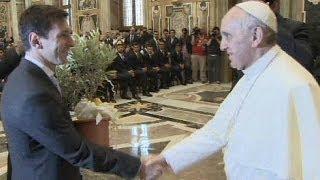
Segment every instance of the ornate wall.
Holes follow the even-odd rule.
[[[0,38],[9,37],[10,35],[8,34],[11,34],[10,29],[10,14],[9,10],[8,5],[7,3],[0,3]]]
[[[96,30],[98,27],[100,30],[100,0],[72,0],[72,5],[73,3],[72,10],[73,13],[72,18],[72,25],[76,33],[83,34],[92,30]]]
[[[181,0],[177,1],[165,0],[150,0],[146,3],[148,4],[146,10],[148,14],[147,27],[158,31],[162,31],[164,29],[176,29],[178,36],[181,32],[181,28],[187,28],[190,30],[194,27],[199,27],[207,32],[215,26],[220,26],[222,16],[227,12],[228,8],[228,1],[224,0],[209,0],[205,1],[193,0]]]

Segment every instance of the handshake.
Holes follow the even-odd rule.
[[[155,180],[159,178],[163,173],[165,170],[169,170],[170,168],[165,159],[162,155],[159,155],[155,156],[150,156],[145,160],[142,161],[142,164],[140,172],[140,179],[143,180]]]

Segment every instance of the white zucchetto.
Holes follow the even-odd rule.
[[[278,31],[277,24],[277,20],[276,16],[273,11],[272,11],[268,5],[262,2],[256,1],[247,1],[245,2],[236,4],[236,7],[238,7],[246,12],[251,15],[258,19],[266,25],[276,32]]]

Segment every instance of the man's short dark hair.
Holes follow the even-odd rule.
[[[163,32],[169,32],[168,29],[163,29]]]
[[[154,51],[154,46],[150,43],[147,43],[146,46],[146,48],[151,47]]]
[[[134,46],[139,46],[140,48],[140,44],[136,42],[135,42],[131,45]]]
[[[32,31],[33,32],[43,37],[48,38],[48,34],[54,24],[61,21],[65,20],[67,18],[68,14],[67,12],[54,6],[46,5],[35,5],[30,7],[23,12],[20,17],[19,26],[21,39],[23,43],[26,50],[29,50],[31,46],[29,43],[29,35]]]

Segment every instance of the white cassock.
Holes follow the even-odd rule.
[[[171,148],[161,152],[176,174],[197,162],[206,158],[224,147],[225,170],[228,179],[235,180],[320,180],[320,90],[319,86],[311,74],[276,45],[245,71],[243,77],[221,105],[214,118],[208,122],[205,126]]]

